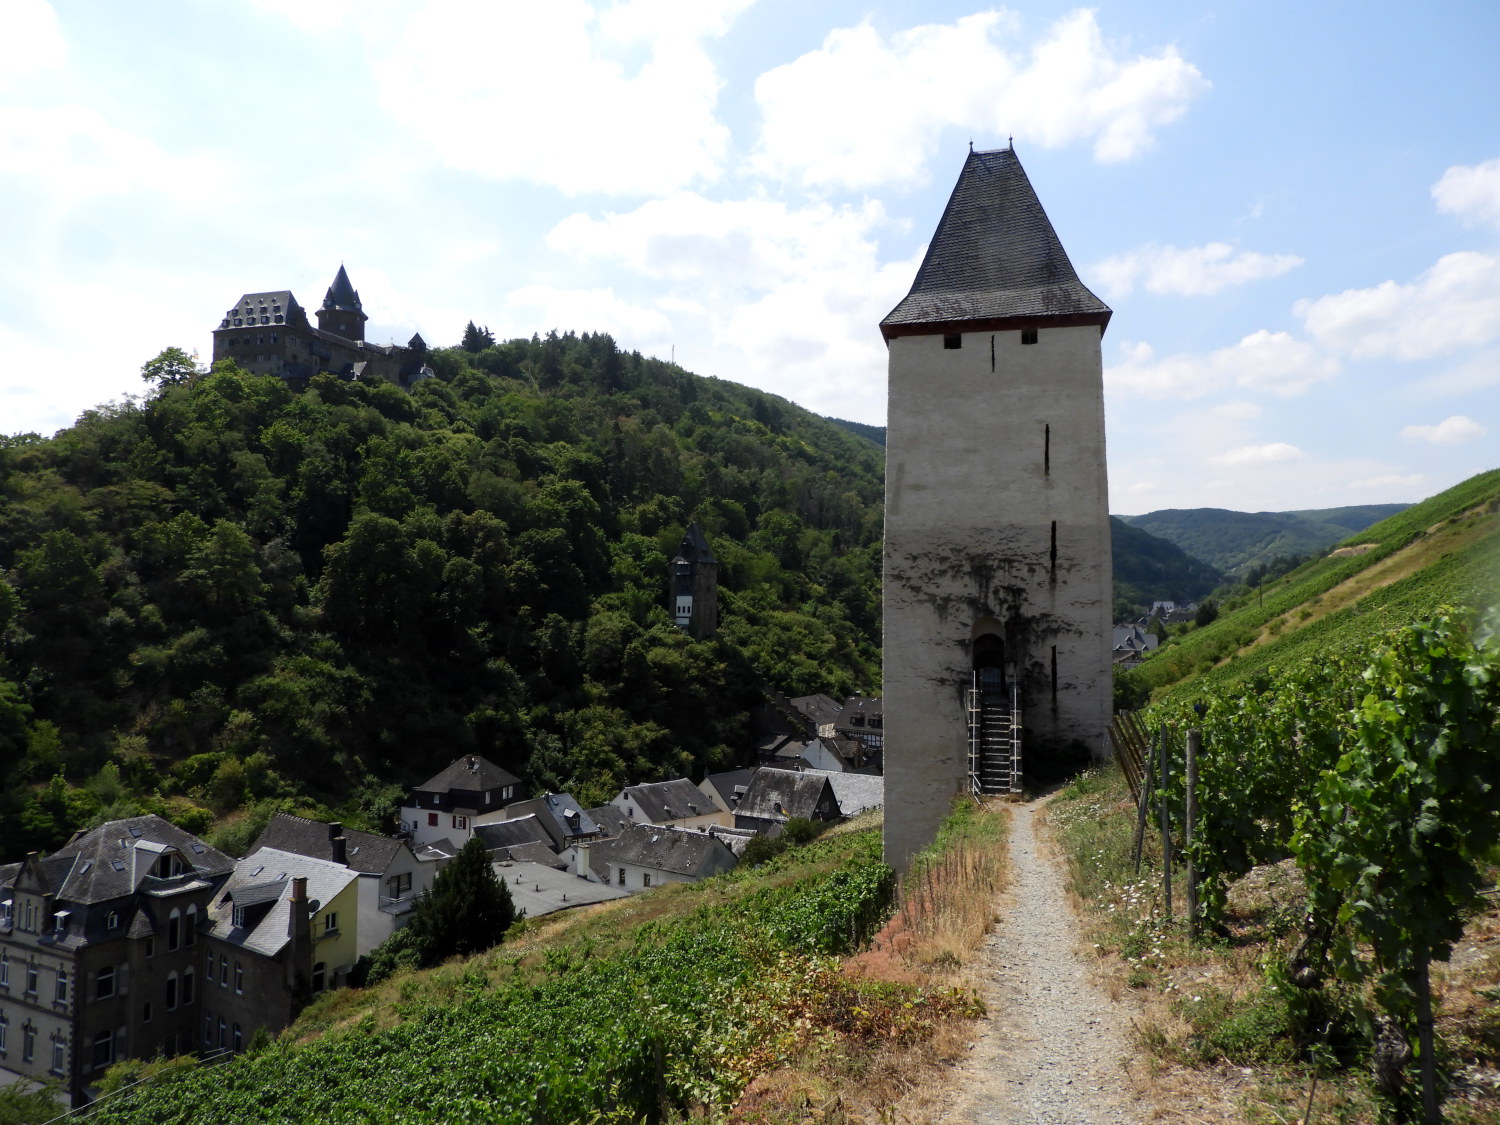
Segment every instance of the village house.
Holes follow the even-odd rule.
[[[728,845],[711,832],[637,822],[616,839],[594,844],[589,848],[589,865],[593,877],[613,887],[635,892],[670,883],[692,882],[728,871],[736,864],[736,856]]]
[[[622,811],[631,823],[705,829],[712,825],[731,825],[731,819],[715,800],[707,796],[687,778],[625,787],[611,803]]]
[[[200,1034],[195,1043],[205,1052],[241,1050],[259,1026],[276,1032],[287,1026],[312,996],[345,983],[359,956],[374,948],[368,940],[361,944],[358,934],[359,874],[344,865],[263,846],[235,864],[233,874],[213,900],[205,941]]]
[[[403,833],[409,834],[416,848],[445,841],[459,849],[468,840],[474,825],[506,819],[505,806],[521,798],[521,781],[508,771],[477,755],[468,755],[454,761],[423,784],[414,787],[399,814]]]
[[[362,947],[372,948],[406,924],[419,896],[430,887],[441,864],[436,856],[419,857],[405,840],[344,828],[341,824],[316,821],[277,812],[251,847],[252,852],[265,846],[341,865],[358,874],[358,931]]]
[[[734,827],[744,829],[751,829],[772,838],[780,834],[787,820],[795,817],[831,823],[843,816],[828,776],[770,768],[760,768],[737,805],[734,815]]]
[[[150,815],[111,821],[76,837],[49,857],[32,852],[21,862],[0,866],[0,1068],[36,1080],[57,1079],[76,1105],[109,1065],[121,1058],[183,1053],[194,1046],[199,1002],[197,967],[201,950],[200,931],[214,894],[230,875],[234,860],[159,817]]]

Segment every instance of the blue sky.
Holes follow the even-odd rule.
[[[608,330],[624,346],[784,395],[820,413],[883,424],[886,356],[876,324],[906,291],[968,148],[1014,145],[1082,278],[1116,310],[1104,342],[1112,511],[1200,506],[1276,510],[1419,499],[1500,461],[1500,7],[1488,2],[1105,2],[1096,7],[772,0],[628,0],[464,3],[457,0],[191,0],[127,6],[114,0],[0,0],[0,433],[56,430],[90,407],[142,392],[139,365],[169,344],[209,353],[211,328],[242,292],[289,287],[313,309],[342,261],[363,296],[371,339],[453,344],[470,318],[501,335]]]

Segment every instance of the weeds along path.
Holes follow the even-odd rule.
[[[980,1038],[955,1075],[954,1102],[943,1116],[944,1121],[991,1125],[1131,1125],[1151,1117],[1129,1087],[1122,1063],[1129,1053],[1125,1015],[1091,979],[1089,965],[1076,951],[1078,936],[1058,860],[1038,842],[1033,817],[1044,801],[1014,806],[1010,842],[1012,884],[1001,920],[987,941],[975,966],[989,1014]]]

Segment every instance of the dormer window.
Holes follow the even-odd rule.
[[[66,934],[68,927],[71,912],[66,910],[60,910],[54,913],[53,920],[53,935],[60,938]]]
[[[111,931],[118,930],[120,923],[120,917],[118,911],[110,911],[106,918],[106,926],[107,930]]]

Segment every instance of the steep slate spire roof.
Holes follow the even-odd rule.
[[[679,548],[679,556],[690,562],[718,564],[706,538],[697,524],[693,522],[688,527]]]
[[[973,330],[1047,321],[1106,326],[1112,311],[1080,282],[1013,149],[970,152],[910,292],[880,324],[885,339],[965,328]]]
[[[362,311],[362,307],[358,293],[354,289],[343,265],[341,264],[335,279],[326,294],[322,307],[326,309],[346,309]]]

